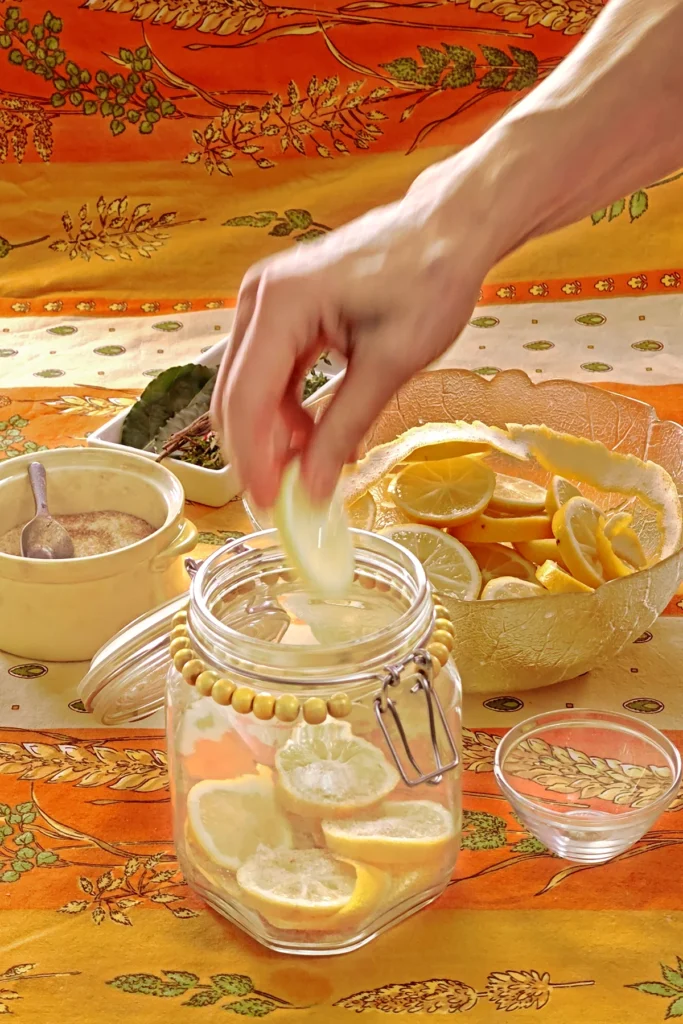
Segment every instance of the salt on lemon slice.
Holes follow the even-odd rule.
[[[559,508],[567,502],[572,497],[580,497],[582,492],[572,483],[564,478],[556,475],[552,479],[546,493],[545,504],[545,511],[552,518]]]
[[[443,855],[456,838],[452,814],[442,804],[429,800],[386,802],[375,815],[336,821],[330,819],[321,823],[328,847],[339,855],[381,866],[416,865]]]
[[[552,538],[551,519],[543,515],[497,518],[483,514],[468,523],[449,528],[449,533],[466,544],[489,543],[516,543],[521,541]]]
[[[545,595],[546,591],[537,583],[511,576],[502,576],[488,581],[481,594],[481,601],[531,598]]]
[[[638,498],[656,514],[659,535],[656,553],[650,563],[668,557],[680,548],[683,529],[683,512],[675,483],[669,473],[661,466],[651,461],[644,461],[633,455],[611,451],[602,443],[554,431],[544,426],[508,424],[510,438],[524,446],[543,468],[551,472],[591,486],[605,493],[615,492]]]
[[[477,562],[468,549],[461,543],[440,530],[428,526],[411,524],[386,527],[382,533],[411,552],[422,564],[428,579],[435,591],[462,600],[472,600],[477,597],[481,588],[482,578]]]
[[[302,482],[300,460],[296,459],[290,462],[283,475],[280,492],[274,510],[274,520],[287,556],[307,586],[322,597],[332,598],[345,596],[352,585],[354,569],[354,548],[343,504],[339,492],[326,504],[313,504]]]
[[[351,899],[356,883],[356,871],[353,866],[320,849],[294,849],[261,847],[237,870],[237,882],[248,898],[249,904],[268,918],[272,915],[283,921],[293,921],[331,915],[341,910]]]
[[[546,489],[532,481],[503,474],[497,472],[495,487],[489,505],[490,511],[518,514],[531,514],[544,511],[546,499]]]
[[[437,526],[446,526],[467,522],[474,518],[488,505],[494,490],[496,480],[495,474],[478,460],[466,456],[458,458],[411,464],[397,475],[390,488],[390,493],[396,505],[412,519],[419,522]]]
[[[378,482],[400,463],[407,462],[412,453],[419,449],[454,442],[488,446],[520,460],[527,459],[526,445],[513,441],[505,431],[495,426],[489,426],[479,421],[468,422],[456,421],[441,423],[431,422],[409,429],[393,440],[372,448],[356,464],[345,471],[342,478],[342,487],[345,500],[350,503]]]
[[[592,593],[594,589],[581,582],[562,569],[556,562],[548,560],[536,569],[536,576],[540,583],[549,591],[556,594],[573,593]]]
[[[534,565],[522,554],[502,544],[491,543],[487,544],[470,544],[468,549],[478,564],[484,584],[497,577],[508,576],[527,580],[531,582],[535,581],[535,572]]]
[[[287,821],[277,805],[273,783],[269,772],[263,769],[259,775],[246,775],[233,779],[200,781],[193,786],[187,797],[187,811],[191,832],[196,842],[214,863],[235,871],[262,845],[287,848],[292,846],[292,833]]]
[[[262,849],[237,875],[242,884],[242,894],[253,908],[258,910],[271,924],[284,930],[337,932],[357,926],[377,911],[387,897],[391,879],[387,873],[373,866],[335,857],[325,850],[315,849],[288,851]]]
[[[583,497],[573,497],[559,509],[553,518],[553,530],[564,562],[572,575],[587,586],[594,588],[605,582],[606,578],[598,550],[597,535],[602,513],[594,503]]]
[[[290,738],[276,754],[275,762],[278,773],[279,796],[286,808],[293,813],[322,818],[351,816],[385,799],[398,784],[399,775],[377,746],[353,734],[350,723],[329,720],[320,725],[301,724],[295,728]]]

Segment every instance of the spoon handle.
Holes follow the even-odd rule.
[[[47,485],[45,468],[41,462],[34,462],[29,465],[28,473],[35,501],[37,515],[50,516],[47,501]]]

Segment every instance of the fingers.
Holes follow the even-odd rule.
[[[332,493],[345,463],[353,460],[364,436],[391,397],[408,378],[414,368],[401,352],[399,339],[383,344],[380,338],[374,337],[363,343],[360,339],[356,344],[343,381],[336,395],[314,431],[303,461],[304,476],[313,500],[325,500]]]
[[[229,447],[227,432],[227,414],[225,401],[229,374],[255,310],[262,267],[259,263],[248,271],[241,284],[232,331],[219,368],[211,404],[211,414],[214,426],[223,446]],[[230,454],[226,452],[230,459]]]
[[[287,397],[299,353],[306,345],[309,335],[307,301],[302,294],[294,305],[283,296],[281,287],[269,283],[265,274],[261,281],[253,314],[228,374],[223,406],[228,444],[238,477],[251,492],[256,503],[262,507],[271,507],[277,495],[282,471],[290,449],[292,433],[307,427],[295,413],[293,400]]]

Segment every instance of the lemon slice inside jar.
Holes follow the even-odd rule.
[[[291,829],[286,819],[277,806],[272,779],[267,769],[261,769],[260,775],[245,775],[238,778],[225,780],[204,780],[195,784],[188,794],[187,803],[188,818],[192,836],[203,852],[217,865],[235,871],[262,845],[290,848],[293,842]]]
[[[399,777],[380,749],[366,740],[354,735],[349,722],[328,721],[314,726],[303,723],[294,730],[291,737],[277,753],[275,758],[280,799],[287,810],[298,815],[325,818],[351,816],[385,799],[398,783]]]
[[[339,855],[381,866],[395,866],[416,865],[443,855],[456,836],[451,812],[441,804],[431,800],[390,801],[384,804],[379,812],[359,818],[322,821],[322,827],[328,847]]]

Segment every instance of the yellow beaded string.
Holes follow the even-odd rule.
[[[175,668],[190,685],[194,686],[200,695],[210,697],[221,706],[231,705],[236,712],[242,714],[253,713],[258,720],[267,721],[275,718],[284,723],[294,723],[301,712],[307,724],[322,724],[328,716],[337,719],[346,718],[352,711],[351,699],[344,693],[336,693],[326,701],[318,697],[310,697],[302,702],[293,694],[274,695],[266,692],[255,692],[250,686],[238,686],[215,671],[207,668],[192,649],[187,631],[187,612],[181,611],[173,615],[170,644],[170,652]],[[436,617],[434,629],[426,649],[431,658],[434,675],[438,674],[447,662],[454,645],[454,630],[447,608],[437,603],[434,608]]]

